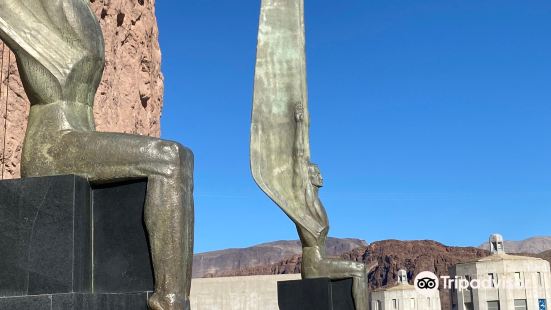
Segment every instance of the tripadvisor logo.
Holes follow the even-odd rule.
[[[438,290],[439,284],[439,280],[437,276],[433,273],[428,271],[425,271],[420,273],[415,277],[414,284],[416,290],[420,293],[424,295],[432,295]]]

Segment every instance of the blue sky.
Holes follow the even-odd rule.
[[[432,239],[451,245],[476,245],[486,240],[490,233],[501,232],[508,239],[521,239],[536,235],[551,235],[551,1],[469,0],[434,0],[412,1],[381,0],[317,1],[306,0],[307,48],[313,160],[320,165],[326,181],[321,196],[330,217],[331,236],[360,238],[369,242],[385,239]],[[260,1],[190,0],[186,1],[156,1],[166,86],[161,137],[182,142],[195,152],[196,252],[251,245],[268,241],[298,238],[290,220],[257,188],[251,177],[248,154],[256,41]]]

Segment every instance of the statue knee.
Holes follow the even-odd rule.
[[[192,176],[193,166],[193,155],[192,151],[188,148],[177,142],[159,140],[156,146],[157,152],[165,161],[166,166],[163,170],[164,172],[163,174],[168,177],[183,176]]]

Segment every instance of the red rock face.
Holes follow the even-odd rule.
[[[96,96],[94,111],[97,129],[101,131],[129,133],[160,137],[160,120],[163,96],[163,77],[161,71],[161,55],[158,40],[158,31],[155,13],[155,0],[91,0],[91,6],[100,22],[105,37],[106,63],[103,78]],[[19,78],[14,55],[0,42],[0,161],[2,169],[0,179],[8,179],[20,177],[20,161],[22,145],[25,132],[29,108],[29,104]]]

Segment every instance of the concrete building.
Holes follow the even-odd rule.
[[[491,236],[489,241],[491,250],[490,256],[471,262],[458,264],[450,269],[450,276],[454,281],[451,287],[452,310],[547,310],[551,299],[551,276],[549,262],[542,259],[522,256],[509,255],[505,253],[502,236],[496,234]]]
[[[408,283],[407,272],[404,270],[400,270],[398,276],[398,284],[389,288],[375,290],[371,292],[370,297],[371,310],[440,310],[441,308],[440,298],[438,290],[436,290],[429,295],[419,293],[414,286]]]
[[[238,277],[193,279],[192,283],[190,300],[191,304],[191,309],[196,310],[279,310],[277,296],[277,281],[300,280],[301,274],[291,274],[289,275],[274,275],[258,276]]]

